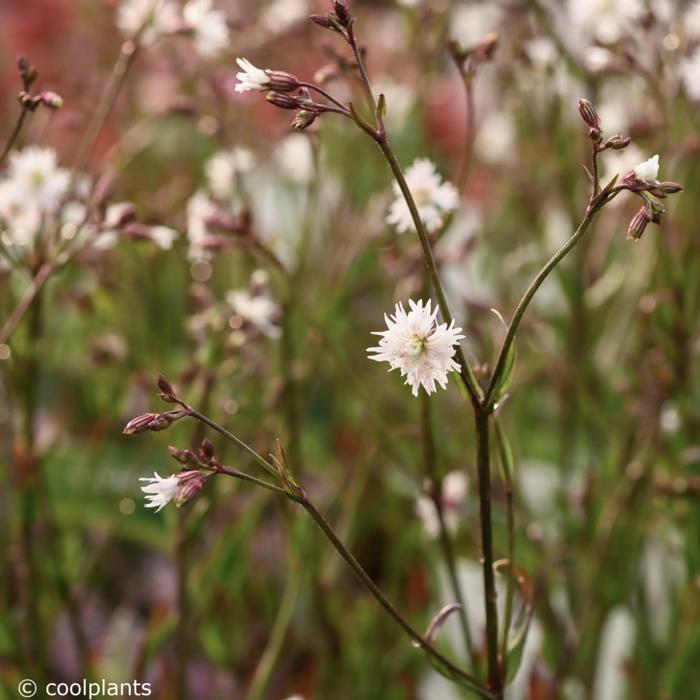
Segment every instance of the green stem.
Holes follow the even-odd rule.
[[[491,503],[491,485],[489,439],[489,411],[479,409],[475,411],[475,418],[477,437],[477,465],[480,509],[482,564],[484,587],[484,600],[486,616],[487,651],[488,667],[488,679],[489,689],[497,693],[497,697],[502,697],[502,688],[498,656],[498,635],[497,598],[495,584]]]
[[[29,111],[25,105],[23,105],[17,122],[12,133],[9,138],[0,156],[0,164],[3,162],[10,152],[20,133],[27,115]]]

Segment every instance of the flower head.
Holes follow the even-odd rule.
[[[237,73],[235,78],[239,81],[235,86],[235,92],[245,92],[251,90],[265,91],[269,86],[271,82],[271,78],[265,70],[258,68],[244,58],[237,58],[236,62],[242,71]]]
[[[54,150],[35,146],[29,146],[18,152],[13,153],[10,157],[8,172],[9,178],[26,206],[35,208],[45,213],[57,207],[68,188],[70,180],[69,173],[65,169],[58,167],[56,154]]]
[[[643,181],[652,183],[657,181],[659,166],[659,155],[654,155],[654,156],[638,165],[634,169],[634,173],[637,179]]]
[[[436,381],[442,388],[446,387],[448,372],[460,369],[454,358],[454,347],[464,337],[461,333],[462,329],[454,327],[454,319],[448,328],[446,323],[438,324],[436,320],[438,308],[432,309],[430,300],[425,303],[420,299],[417,303],[409,299],[409,311],[407,313],[401,303],[397,303],[393,317],[385,315],[387,330],[373,333],[382,337],[378,346],[368,348],[369,356],[372,360],[389,362],[391,370],[398,368],[402,376],[406,377],[406,384],[411,386],[413,395],[417,396],[421,384],[429,395],[436,391]]]
[[[183,7],[183,17],[187,27],[194,32],[194,43],[197,50],[202,56],[212,57],[226,49],[229,44],[229,30],[225,14],[221,11],[212,9],[212,0],[191,0]]]
[[[450,182],[443,182],[434,165],[429,159],[418,159],[408,169],[405,174],[407,183],[417,206],[420,217],[427,230],[432,233],[440,228],[446,215],[457,208],[459,199],[457,189]],[[394,184],[396,199],[392,204],[387,215],[387,223],[393,225],[399,233],[410,231],[414,226],[410,211],[398,185]]]
[[[124,36],[131,38],[138,36],[141,44],[146,45],[151,44],[163,35],[174,32],[178,27],[179,21],[177,5],[169,0],[124,0],[118,9],[116,21],[118,27]]]
[[[151,508],[157,508],[156,513],[176,497],[180,489],[180,482],[176,474],[164,479],[154,472],[154,478],[148,478],[144,477],[139,479],[148,483],[140,488],[144,493],[147,501],[144,507]]]

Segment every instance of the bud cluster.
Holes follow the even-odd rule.
[[[30,91],[38,76],[37,70],[29,61],[26,57],[20,57],[18,61],[18,68],[23,88],[17,95],[18,100],[23,109],[34,112],[39,106],[44,106],[52,110],[60,109],[63,105],[63,99],[56,92],[50,91],[43,91],[37,94],[32,94]]]
[[[455,39],[449,39],[447,47],[450,54],[464,76],[472,78],[479,67],[493,60],[499,41],[499,35],[495,32],[489,32],[478,42],[470,46],[466,47],[461,44]]]

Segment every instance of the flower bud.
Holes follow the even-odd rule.
[[[334,0],[333,7],[334,12],[340,24],[346,27],[350,24],[351,18],[348,0]]]
[[[608,140],[605,144],[605,148],[610,148],[614,150],[621,150],[627,147],[631,142],[631,137],[614,136]]]
[[[329,17],[325,15],[312,14],[308,18],[319,26],[326,29],[336,29],[335,25]]]
[[[145,432],[157,432],[166,429],[173,423],[186,415],[184,411],[171,411],[163,413],[147,413],[137,417],[128,422],[123,430],[123,434],[135,434]]]
[[[169,381],[163,374],[159,374],[157,381],[157,385],[161,392],[160,396],[163,400],[171,403],[175,401],[176,395],[172,385]]]
[[[299,102],[297,98],[287,94],[278,92],[271,91],[266,94],[267,101],[276,106],[283,109],[291,109],[295,110],[299,108]]]
[[[180,507],[191,501],[202,489],[209,475],[207,475],[197,470],[187,470],[177,474],[179,489],[174,499],[176,506]]]
[[[679,183],[671,181],[661,182],[657,187],[659,191],[665,194],[672,194],[677,193],[683,191],[683,186]]]
[[[169,447],[170,456],[182,465],[197,468],[201,466],[200,462],[196,454],[192,450],[188,449],[183,450],[172,446]]]
[[[54,110],[60,109],[63,105],[63,100],[61,96],[56,93],[52,91],[44,91],[40,93],[39,98],[40,102],[48,108]]]
[[[300,82],[297,77],[292,74],[285,71],[275,70],[267,70],[266,72],[270,79],[268,86],[270,90],[284,93],[294,91],[299,88]]]
[[[307,110],[299,110],[296,115],[291,125],[294,130],[301,131],[305,129],[315,121],[317,114]]]
[[[646,207],[642,207],[633,217],[629,224],[627,232],[627,238],[633,240],[638,241],[641,237],[651,219],[650,219],[648,211]]]
[[[592,130],[595,129],[599,131],[600,125],[600,119],[595,108],[591,102],[583,98],[578,100],[578,109],[582,119]]]
[[[212,444],[209,440],[205,438],[202,442],[199,449],[200,455],[208,464],[214,459],[215,455],[214,448]]]

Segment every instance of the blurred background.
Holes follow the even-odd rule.
[[[442,679],[370,598],[300,508],[232,478],[213,479],[191,504],[145,510],[138,478],[177,471],[166,448],[196,446],[206,434],[226,465],[260,476],[246,455],[193,422],[181,421],[157,435],[122,436],[124,423],[143,412],[164,410],[154,382],[162,371],[188,400],[266,455],[280,439],[296,475],[369,573],[419,630],[453,598],[425,490],[430,471],[447,476],[442,488],[470,627],[484,665],[478,510],[472,423],[454,380],[429,401],[435,456],[425,452],[424,403],[365,354],[395,303],[423,295],[423,265],[416,236],[397,233],[385,220],[393,195],[391,174],[372,142],[347,119],[326,113],[302,133],[290,130],[293,113],[273,108],[261,94],[234,92],[237,56],[321,83],[338,98],[363,104],[347,48],[338,37],[308,21],[308,14],[328,11],[326,2],[217,0],[173,6],[175,21],[160,27],[137,0],[4,0],[0,6],[0,143],[7,142],[20,114],[17,58],[25,55],[39,73],[33,89],[58,92],[64,106],[31,112],[13,148],[54,148],[58,164],[103,200],[99,244],[86,246],[52,273],[0,350],[0,553],[0,698],[15,698],[20,679],[150,681],[157,698],[218,699],[448,700],[473,696]],[[516,377],[500,417],[515,459],[516,560],[533,594],[534,609],[507,697],[515,699],[686,700],[700,684],[700,407],[698,395],[700,339],[700,3],[677,0],[472,2],[399,0],[351,4],[374,86],[387,97],[387,128],[403,166],[427,157],[460,192],[460,205],[436,237],[436,255],[469,353],[487,375],[503,334],[493,306],[508,319],[529,281],[579,224],[588,201],[590,144],[575,104],[585,96],[597,106],[605,135],[631,135],[628,149],[603,153],[603,181],[659,153],[662,179],[683,183],[660,226],[649,226],[638,244],[625,238],[638,204],[623,195],[601,213],[592,231],[541,288],[519,333]],[[0,264],[0,324],[10,318],[53,248],[34,245]],[[494,474],[495,556],[506,558],[506,489]],[[447,49],[451,38],[465,48],[492,46],[466,79]],[[437,643],[452,659],[466,661],[459,625],[451,616]],[[81,229],[65,206],[53,219],[56,249]]]

